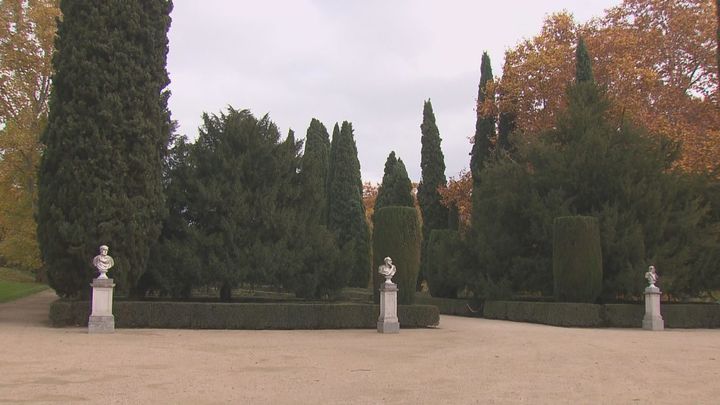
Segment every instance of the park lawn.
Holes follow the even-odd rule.
[[[12,301],[35,293],[47,289],[48,285],[35,283],[33,276],[29,273],[7,268],[0,268],[0,303]]]

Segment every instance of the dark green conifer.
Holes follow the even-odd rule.
[[[579,35],[578,39],[578,43],[576,49],[576,83],[590,82],[594,82],[594,79],[591,60],[586,47],[583,37]]]
[[[301,175],[305,189],[305,193],[314,216],[318,218],[318,223],[323,224],[327,223],[327,187],[329,170],[330,148],[330,139],[326,127],[318,120],[313,118],[308,128],[305,143],[305,149],[301,164]]]
[[[368,287],[370,271],[370,250],[369,231],[362,202],[362,183],[356,145],[351,124],[343,121],[342,126],[338,131],[336,124],[332,139],[330,165],[331,169],[328,187],[328,228],[336,235],[336,239],[341,252],[340,266],[350,270],[350,285],[356,287]]]
[[[116,265],[110,272],[121,292],[131,291],[145,270],[150,247],[158,238],[165,210],[162,189],[162,164],[172,127],[167,106],[169,77],[165,69],[172,2],[168,0],[110,0],[98,2],[67,0],[60,3],[63,17],[58,26],[52,93],[47,128],[41,139],[45,147],[39,174],[38,239],[51,286],[62,296],[88,295],[88,284],[95,273],[90,262],[101,244],[108,244]]]
[[[374,208],[374,212],[386,206],[408,206],[412,207],[414,203],[412,195],[412,185],[409,178],[404,164],[401,159],[397,159],[394,151],[392,151],[386,161],[382,182],[378,189],[378,193]]]
[[[430,100],[424,102],[423,121],[421,125],[421,169],[422,179],[418,187],[418,202],[422,213],[423,223],[423,233],[425,242],[432,229],[446,229],[448,225],[448,209],[442,203],[438,188],[446,185],[444,156],[441,147],[441,140]]]
[[[495,116],[484,116],[480,110],[480,107],[488,97],[487,92],[487,85],[493,78],[491,62],[487,52],[483,52],[481,63],[481,75],[478,90],[477,104],[478,108],[474,141],[471,156],[470,168],[474,185],[478,184],[480,180],[480,173],[491,152],[491,141],[495,135],[495,124],[496,120]]]

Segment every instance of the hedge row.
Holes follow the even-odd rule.
[[[441,298],[421,295],[417,294],[415,300],[415,304],[428,305],[432,305],[438,307],[440,314],[471,317],[479,317],[483,314],[474,308],[478,306],[468,299]]]
[[[641,327],[645,309],[643,304],[604,304],[529,302],[506,301],[486,301],[483,310],[483,318],[538,323],[557,326],[586,327],[610,327],[637,328]],[[666,328],[720,328],[720,305],[712,304],[666,304],[661,306],[661,311]]]
[[[182,302],[142,302],[120,301],[113,304],[116,328],[217,329],[353,329],[376,328],[379,311],[379,305],[350,303],[334,304],[312,303],[204,303]],[[90,302],[86,301],[57,300],[50,307],[50,322],[54,327],[74,326],[87,326],[90,309]],[[408,328],[437,326],[439,322],[439,312],[437,306],[421,305],[406,306],[400,305],[398,309],[398,317],[402,328]]]

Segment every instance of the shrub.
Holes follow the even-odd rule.
[[[553,255],[553,268],[554,290],[557,301],[584,302],[594,302],[600,295],[602,288],[602,257],[599,228],[597,219],[593,217],[581,216],[571,216],[567,217],[559,217],[554,220]]]
[[[460,266],[458,253],[461,249],[461,240],[458,231],[437,229],[431,231],[428,241],[426,253],[427,274],[428,284],[430,293],[433,297],[452,298],[457,298],[457,291],[463,284],[462,278],[460,274]]]
[[[379,312],[379,305],[348,303],[229,303],[126,301],[119,301],[114,304],[115,323],[118,328],[218,329],[247,329],[251,330],[270,329],[375,329]],[[87,326],[90,313],[90,305],[88,301],[57,300],[51,305],[50,312],[51,324],[56,327],[73,326]],[[401,327],[406,328],[437,326],[439,322],[439,309],[434,305],[399,305],[398,316]]]
[[[382,264],[385,257],[391,257],[397,270],[393,280],[398,286],[398,304],[408,305],[413,303],[420,263],[420,250],[422,238],[421,228],[416,209],[412,207],[385,207],[375,212],[374,220],[373,245],[373,287],[375,303],[379,303],[379,288],[384,279],[377,271],[378,267]]]

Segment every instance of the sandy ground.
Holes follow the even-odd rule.
[[[549,403],[634,404],[639,403],[720,404],[720,330],[668,330],[658,333],[639,330],[562,328],[510,322],[442,316],[439,329],[402,330],[398,335],[383,335],[371,330],[269,331],[122,329],[111,335],[88,335],[85,328],[49,328],[46,314],[54,293],[47,291],[12,303],[0,304],[0,403],[197,404],[440,404]]]

